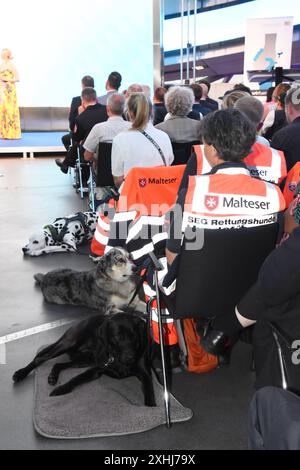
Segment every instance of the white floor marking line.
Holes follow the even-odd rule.
[[[43,332],[62,326],[66,325],[75,321],[75,319],[62,319],[52,322],[48,323],[17,332],[13,333],[0,337],[0,345],[5,344],[9,342],[15,341],[29,336]]]

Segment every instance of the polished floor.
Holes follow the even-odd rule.
[[[38,435],[33,428],[32,417],[33,395],[33,376],[15,387],[10,379],[14,371],[29,362],[39,347],[57,339],[68,326],[58,328],[43,332],[7,343],[0,359],[0,449],[59,449],[154,450],[247,449],[247,416],[249,404],[253,393],[254,376],[250,369],[251,347],[241,343],[234,351],[231,365],[203,375],[182,372],[173,375],[173,392],[177,399],[194,411],[194,417],[186,423],[176,424],[169,430],[163,426],[152,431],[137,435],[96,439],[63,441],[46,439]],[[35,258],[24,258],[21,249],[31,233],[58,217],[70,214],[74,211],[85,210],[85,206],[72,187],[72,177],[61,173],[55,164],[53,158],[27,159],[1,159],[0,160],[0,268],[1,272],[0,293],[0,337],[62,319],[78,318],[89,314],[86,309],[45,304],[39,290],[34,286],[33,273],[44,272],[59,267],[70,267],[78,269],[87,269],[93,265],[86,254],[56,254]]]

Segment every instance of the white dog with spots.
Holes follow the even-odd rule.
[[[77,252],[77,246],[82,244],[85,241],[91,240],[94,234],[98,217],[98,213],[94,212],[79,212],[79,213],[68,216],[64,218],[57,219],[50,225],[45,226],[43,229],[31,236],[27,245],[22,248],[24,255],[33,256],[39,256],[45,254],[57,252]]]

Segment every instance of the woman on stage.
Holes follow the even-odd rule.
[[[8,49],[2,49],[1,56],[2,62],[0,65],[0,138],[5,139],[21,139],[20,115],[17,100],[15,83],[19,81],[19,77],[18,72],[11,61],[12,57],[12,52]]]

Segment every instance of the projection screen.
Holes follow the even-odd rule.
[[[117,70],[123,77],[122,90],[127,88],[129,84],[134,83],[153,85],[153,0],[147,0],[65,0],[53,0],[49,1],[33,0],[11,0],[2,4],[1,10],[0,48],[11,48],[14,58],[14,62],[19,72],[21,82],[17,85],[19,105],[23,107],[69,107],[71,97],[81,94],[80,80],[85,75],[92,75],[95,80],[95,87],[99,95],[105,94],[105,83],[109,72]]]

